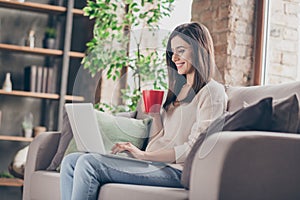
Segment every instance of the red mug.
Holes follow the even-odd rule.
[[[164,91],[160,90],[143,90],[142,95],[143,93],[143,98],[145,110],[146,113],[155,113],[160,112],[160,110],[164,94]]]

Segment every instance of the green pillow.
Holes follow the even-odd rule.
[[[69,154],[76,152],[78,152],[78,151],[74,137],[73,136],[69,143],[63,156],[63,158]],[[61,166],[61,162],[56,169],[56,171],[58,171],[59,173]]]
[[[69,154],[76,152],[78,152],[78,151],[74,137],[70,140],[70,141],[66,150],[64,154],[64,157]]]
[[[118,142],[130,142],[134,145],[140,149],[142,149],[144,145],[145,140],[148,138],[149,134],[150,126],[151,126],[152,118],[146,118],[142,120],[135,119],[122,116],[116,116],[96,110],[95,111],[96,116],[98,125],[102,134],[104,145],[107,152],[109,152],[114,144]],[[76,144],[74,138],[72,138],[68,145],[64,154],[64,157],[71,153],[78,152]],[[56,169],[60,172],[60,164]]]
[[[99,127],[102,134],[104,144],[106,151],[110,151],[114,144],[118,142],[130,142],[134,145],[140,149],[142,149],[144,144],[145,139],[147,139],[149,135],[149,131],[152,120],[151,118],[147,118],[142,120],[118,116],[114,116],[110,114],[95,110],[95,112]]]
[[[95,111],[96,116],[98,125],[102,134],[104,145],[107,152],[109,152],[115,143],[120,142],[130,142],[134,145],[140,149],[142,149],[145,141],[148,138],[150,126],[153,119],[149,118],[141,120],[119,116],[116,116],[96,110]],[[78,151],[76,145],[74,138],[72,138],[65,152],[64,156]]]

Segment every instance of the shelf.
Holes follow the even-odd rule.
[[[8,186],[19,187],[23,186],[23,181],[22,179],[14,178],[0,178],[0,186]]]
[[[24,91],[20,91],[14,90],[10,92],[5,91],[1,89],[0,90],[0,94],[5,95],[19,96],[28,97],[39,98],[46,99],[50,99],[57,100],[59,99],[59,95],[58,94],[44,93],[30,92]],[[79,96],[65,95],[65,99],[71,101],[84,101],[84,97]]]
[[[76,15],[80,16],[84,16],[84,11],[80,9],[73,9],[73,14]]]
[[[81,102],[85,100],[84,97],[78,96],[65,95],[65,100],[70,101],[76,101]]]
[[[36,98],[51,99],[59,99],[59,95],[58,94],[42,93],[31,92],[23,91],[18,91],[14,90],[10,92],[4,91],[5,90],[0,90],[0,94],[16,96],[32,97]]]
[[[69,51],[69,56],[75,58],[82,58],[86,55],[83,53],[79,52],[75,52],[71,51],[70,53]]]
[[[0,50],[13,51],[13,52],[26,53],[39,55],[52,56],[61,56],[63,55],[63,51],[61,50],[52,49],[36,48],[31,48],[27,46],[21,46],[9,44],[6,44],[0,43]],[[78,52],[69,52],[69,56],[71,57],[78,58],[82,58],[86,55],[84,53]]]
[[[33,138],[29,138],[18,136],[12,136],[0,135],[0,140],[11,141],[15,141],[26,142],[30,142],[34,139]]]
[[[2,7],[12,9],[16,9],[20,10],[31,11],[40,13],[57,14],[55,15],[63,14],[67,12],[67,8],[66,7],[53,5],[45,4],[30,2],[20,2],[16,1],[0,0],[0,7]],[[79,9],[73,9],[73,14],[76,15],[83,16],[83,11]]]

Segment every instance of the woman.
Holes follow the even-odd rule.
[[[166,59],[168,68],[169,84],[168,94],[161,113],[152,113],[154,127],[152,127],[150,140],[145,151],[140,150],[129,142],[121,143],[117,143],[112,149],[112,153],[127,151],[134,157],[139,159],[155,161],[148,165],[140,164],[136,162],[114,159],[91,153],[87,154],[80,153],[70,154],[63,160],[61,172],[61,195],[63,200],[72,199],[96,199],[101,186],[107,183],[122,183],[172,187],[182,187],[180,183],[181,173],[185,159],[195,141],[201,132],[207,128],[212,121],[224,113],[226,108],[227,97],[223,86],[212,79],[215,65],[214,62],[214,52],[212,39],[206,27],[197,23],[189,23],[177,26],[168,39]]]

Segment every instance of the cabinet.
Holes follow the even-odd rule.
[[[14,120],[20,120],[15,125],[11,125],[1,129],[0,136],[0,148],[3,141],[25,142],[29,142],[33,139],[24,138],[21,133],[10,132],[10,127],[17,126],[21,126],[20,121],[21,115],[17,114],[16,108],[20,112],[28,106],[36,106],[33,104],[39,104],[36,107],[36,115],[38,119],[35,125],[43,125],[47,126],[47,120],[51,121],[48,130],[60,130],[61,124],[63,105],[68,101],[74,101],[81,102],[86,100],[84,96],[72,95],[72,89],[68,89],[72,83],[68,78],[70,74],[75,74],[79,67],[81,59],[85,56],[84,49],[80,51],[72,51],[72,31],[74,28],[74,18],[83,18],[83,10],[74,8],[74,0],[62,1],[64,0],[55,0],[56,5],[50,5],[48,1],[44,0],[32,2],[29,0],[24,2],[0,0],[0,9],[13,10],[14,12],[11,23],[16,23],[13,17],[22,18],[23,13],[37,13],[32,23],[39,23],[39,18],[54,17],[59,20],[59,45],[59,49],[45,49],[40,45],[33,48],[14,42],[21,38],[12,38],[7,34],[3,34],[9,32],[13,33],[19,31],[26,26],[22,23],[18,26],[14,26],[12,30],[5,30],[0,26],[0,62],[0,75],[4,76],[5,72],[10,71],[10,66],[7,66],[8,61],[5,59],[11,59],[9,63],[13,62],[12,60],[20,59],[21,66],[15,66],[14,68],[19,74],[23,73],[23,70],[26,65],[34,64],[34,60],[38,57],[39,60],[45,60],[40,62],[45,62],[46,59],[56,60],[57,65],[56,76],[56,92],[50,93],[27,92],[22,89],[22,82],[16,78],[13,82],[13,92],[7,92],[0,89],[0,109],[6,109],[6,113],[2,112],[2,123],[14,123]],[[15,186],[19,186],[23,184],[18,180],[9,183],[4,179],[0,179],[0,185]],[[88,41],[91,34],[89,30],[85,30],[87,38],[80,43]],[[25,56],[31,56],[35,59],[26,59],[22,60]],[[74,68],[74,63],[76,63],[75,69],[70,69],[70,64]],[[28,27],[32,26],[31,21],[29,20]],[[10,57],[12,55],[17,55],[18,58]],[[8,36],[1,39],[2,35]],[[19,86],[14,88],[14,83]],[[1,79],[0,86],[2,88],[2,81]],[[65,1],[66,5],[62,5]],[[76,62],[71,61],[76,59]],[[11,76],[14,77],[14,72]],[[85,3],[84,0],[80,1]]]

